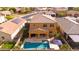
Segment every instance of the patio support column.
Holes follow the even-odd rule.
[[[49,38],[48,34],[47,33],[47,38]]]
[[[29,38],[31,38],[31,33],[29,33]]]
[[[38,32],[37,36],[38,34],[38,38],[40,38],[40,34]]]
[[[47,32],[47,38],[49,38],[49,34]]]

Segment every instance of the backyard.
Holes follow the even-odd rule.
[[[71,46],[70,45],[66,40],[64,37],[64,35],[63,35],[59,32],[55,34],[55,37],[60,40],[61,40],[62,43],[64,43],[60,46],[60,50],[72,50]]]

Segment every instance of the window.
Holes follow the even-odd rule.
[[[31,34],[31,37],[36,37],[38,35],[34,34]]]
[[[50,24],[50,27],[54,27],[54,24]]]
[[[46,34],[40,34],[41,39],[42,37],[46,37]]]
[[[50,30],[49,35],[50,38],[54,36],[53,32],[51,31]]]
[[[43,27],[47,27],[47,24],[43,24]]]
[[[51,34],[52,32],[53,31],[48,32]]]
[[[55,17],[55,14],[51,14],[52,17]]]
[[[3,36],[0,38],[5,39],[5,37]]]

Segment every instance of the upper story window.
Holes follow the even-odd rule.
[[[47,24],[43,24],[43,27],[47,27]]]
[[[54,27],[54,24],[50,24],[50,27]]]

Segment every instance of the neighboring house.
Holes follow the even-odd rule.
[[[53,7],[47,7],[47,9],[45,10],[50,11],[54,11],[55,8]]]
[[[35,8],[35,12],[36,11],[39,13],[49,15],[56,16],[56,13],[52,10],[55,8],[51,7],[53,8],[49,7],[48,8],[44,7],[37,7],[39,8]]]
[[[56,17],[56,13],[52,11],[45,11],[44,14],[49,15],[53,17]]]
[[[1,14],[5,16],[13,14],[9,11],[0,11],[0,15]]]
[[[33,9],[35,10],[33,11],[40,13],[44,13],[48,10],[47,9],[46,7],[38,7]]]
[[[22,37],[23,31],[22,29],[26,22],[24,19],[20,18],[16,18],[14,19],[13,19],[4,23],[0,24],[0,40],[11,41],[16,41]]]
[[[54,7],[54,11],[59,12],[63,11],[67,11],[69,9],[66,7]]]
[[[21,7],[17,7],[15,8],[17,13],[21,12]]]
[[[53,11],[57,14],[55,15],[59,17],[66,16],[66,14],[68,10],[68,8],[66,7],[55,7]]]
[[[79,11],[69,10],[71,11],[67,11],[67,15],[70,16],[79,16]]]
[[[24,11],[26,11],[26,7],[16,7],[15,10],[16,8],[16,13],[26,12]]]
[[[45,7],[39,7],[35,8],[35,11],[46,11],[47,8]]]
[[[75,21],[76,19],[77,18],[69,17],[71,18],[65,17],[67,18],[60,18],[57,20],[59,24],[62,29],[62,31],[66,33],[67,35],[71,37],[74,42],[79,42],[79,23]],[[74,19],[74,20],[73,21],[73,19]]]
[[[7,20],[4,15],[0,15],[0,23],[2,23],[6,21],[7,21]]]
[[[29,18],[27,21],[29,24],[29,38],[39,38],[37,39],[46,38],[44,39],[48,38],[53,37],[53,35],[58,31],[56,29],[57,25],[57,21],[56,23],[55,18],[48,15],[41,14],[38,14],[34,15],[30,17]]]
[[[9,11],[0,11],[0,23],[2,23],[6,21],[8,20],[5,18],[7,15],[11,15],[11,12]]]

